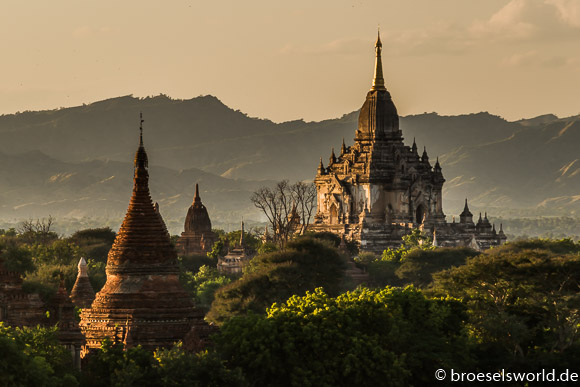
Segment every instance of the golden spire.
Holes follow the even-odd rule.
[[[375,46],[376,55],[375,64],[375,69],[373,82],[370,91],[386,91],[383,75],[381,55],[382,48],[382,44],[380,38],[380,31],[378,31],[377,40]]]

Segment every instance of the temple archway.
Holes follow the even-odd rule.
[[[422,203],[417,208],[415,212],[415,219],[417,224],[422,224],[424,215],[425,215],[425,209]]]

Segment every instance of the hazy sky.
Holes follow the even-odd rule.
[[[565,116],[580,114],[580,0],[385,0],[201,1],[185,0],[155,1],[63,0],[41,1],[3,0],[0,6],[1,23],[2,67],[0,78],[0,113],[73,106],[127,94],[141,97],[163,93],[175,98],[189,98],[212,93],[229,106],[254,116],[280,121],[303,118],[308,121],[337,117],[360,107],[371,84],[377,24],[381,28],[385,80],[401,115],[435,111],[443,115],[487,111],[512,120],[549,113]]]

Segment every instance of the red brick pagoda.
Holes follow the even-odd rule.
[[[204,332],[208,327],[203,321],[203,314],[195,308],[191,299],[180,284],[176,252],[170,241],[170,237],[161,215],[156,211],[151,199],[149,190],[148,159],[143,143],[142,126],[140,142],[134,161],[134,186],[128,210],[109,254],[106,268],[107,280],[101,291],[97,293],[91,308],[82,310],[80,326],[86,338],[86,344],[83,355],[101,346],[101,342],[107,338],[113,341],[125,343],[126,347],[140,345],[147,349],[170,346],[181,339],[185,345],[194,348],[203,346]]]

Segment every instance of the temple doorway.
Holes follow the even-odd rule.
[[[416,223],[420,225],[421,224],[423,223],[423,219],[425,215],[425,209],[423,205],[421,203],[417,208],[415,213],[416,215]]]
[[[330,224],[338,224],[338,210],[336,206],[337,205],[333,203],[330,208],[329,214],[330,216]]]

